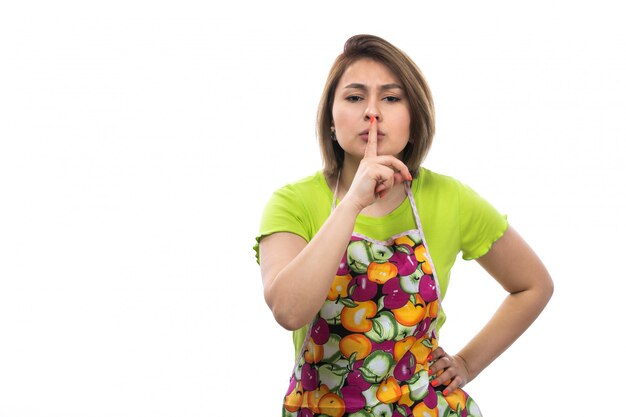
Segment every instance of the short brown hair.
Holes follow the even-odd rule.
[[[409,106],[410,118],[410,140],[402,153],[401,158],[411,172],[415,176],[432,143],[435,130],[433,103],[430,90],[426,81],[417,65],[402,51],[382,38],[371,35],[356,35],[346,40],[343,53],[338,56],[330,70],[322,95],[318,109],[317,124],[317,134],[321,149],[324,166],[324,173],[329,177],[334,177],[343,163],[344,157],[344,152],[336,141],[331,139],[332,111],[337,84],[347,68],[355,62],[361,59],[371,59],[385,65],[400,81],[406,94]]]

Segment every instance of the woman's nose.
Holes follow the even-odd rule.
[[[365,120],[369,122],[372,118],[374,118],[378,120],[376,121],[380,121],[381,118],[379,113],[369,110],[366,112],[365,113]]]
[[[371,118],[376,118],[379,122],[381,118],[378,99],[375,97],[368,97],[367,101],[367,105],[365,109],[365,119],[369,122]]]

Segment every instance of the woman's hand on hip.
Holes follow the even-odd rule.
[[[463,358],[457,355],[449,355],[439,346],[432,354],[432,365],[430,366],[429,375],[437,375],[430,383],[435,387],[443,384],[447,385],[444,391],[444,396],[459,388],[461,388],[468,383],[471,379],[466,362]]]

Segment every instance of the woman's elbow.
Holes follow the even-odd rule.
[[[273,297],[270,291],[265,291],[265,300],[273,315],[276,321],[279,325],[287,330],[294,331],[308,324],[308,320],[297,313],[294,309],[294,305],[288,302],[291,297]]]
[[[551,298],[554,292],[554,283],[550,275],[546,273],[546,276],[543,281],[542,284],[542,288],[545,298],[546,305]]]
[[[552,296],[554,292],[554,284],[552,279],[546,270],[546,273],[541,275],[538,279],[534,280],[533,284],[529,288],[532,299],[536,301],[537,306],[543,309],[548,303]]]
[[[272,312],[277,323],[287,330],[294,331],[304,326],[307,322],[303,320],[299,319],[294,315],[284,311],[278,311],[278,309],[272,309]]]

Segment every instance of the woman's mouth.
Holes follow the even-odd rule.
[[[366,130],[359,133],[359,137],[364,141],[367,142],[369,137],[369,130]],[[377,138],[378,140],[382,139],[385,135],[383,132],[379,131],[377,131]]]

